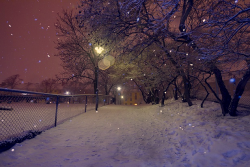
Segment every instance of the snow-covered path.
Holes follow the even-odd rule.
[[[185,167],[208,167],[229,166],[248,167],[250,163],[250,111],[242,111],[239,117],[233,118],[228,116],[222,117],[219,105],[211,102],[206,102],[203,109],[199,108],[200,101],[194,102],[196,105],[187,108],[187,104],[168,100],[166,107],[160,107],[155,105],[131,106],[120,106],[110,105],[99,108],[99,112],[91,111],[87,112],[43,133],[35,138],[16,145],[11,149],[0,154],[0,166],[22,167],[23,166],[51,166],[112,167],[155,167]]]

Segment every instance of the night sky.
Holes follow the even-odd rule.
[[[0,0],[0,36],[1,40],[0,47],[0,83],[8,77],[15,74],[19,74],[25,83],[28,82],[36,83],[40,82],[44,79],[51,78],[58,74],[63,70],[60,64],[61,60],[53,55],[58,51],[55,49],[56,31],[54,26],[57,17],[57,13],[62,11],[62,9],[76,9],[79,0]]]

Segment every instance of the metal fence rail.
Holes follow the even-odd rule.
[[[49,129],[87,111],[94,110],[96,105],[96,96],[93,94],[71,95],[62,95],[42,93],[25,91],[6,89],[0,88],[0,152],[4,151],[16,143],[24,140],[27,138],[31,138],[45,130]],[[99,107],[110,103],[111,98],[109,96],[99,95]]]

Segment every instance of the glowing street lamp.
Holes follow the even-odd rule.
[[[121,105],[121,100],[123,97],[122,95],[121,98],[118,98],[118,104],[120,102]],[[117,88],[117,91],[121,91],[121,87],[119,85]],[[120,93],[117,92],[118,96],[120,96]]]
[[[71,93],[68,91],[66,91],[65,94],[68,95]]]
[[[99,54],[101,54],[102,53],[104,49],[101,47],[95,47],[96,52]]]
[[[96,112],[98,112],[98,79],[99,69],[98,64],[96,70],[97,70],[96,73],[97,71],[96,76],[97,74],[96,79],[97,77],[96,82]],[[104,49],[103,48],[98,46],[99,47],[95,47],[96,52],[99,54],[99,57],[100,55],[103,51]]]

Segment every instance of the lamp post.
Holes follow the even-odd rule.
[[[95,68],[96,76],[96,112],[98,112],[98,79],[99,69],[98,64],[96,64],[95,66],[96,70]],[[95,47],[96,52],[99,54],[99,57],[100,55],[104,49],[101,47]],[[95,62],[97,63],[99,62]]]
[[[118,97],[120,96],[117,92],[118,96],[117,101],[118,99],[121,105],[121,99]],[[120,86],[116,88],[118,89],[116,90],[121,91],[121,87]]]

